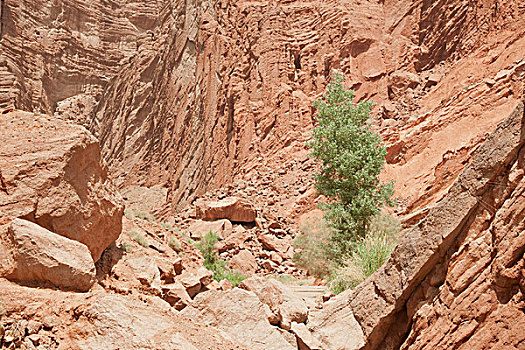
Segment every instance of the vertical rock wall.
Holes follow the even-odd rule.
[[[523,315],[525,280],[523,274],[525,243],[525,203],[523,195],[525,188],[524,149],[525,139],[525,117],[523,103],[520,103],[511,116],[502,123],[477,151],[471,163],[460,176],[443,201],[439,202],[419,224],[407,233],[385,265],[355,290],[349,298],[349,303],[368,340],[367,347],[384,349],[462,348],[466,349],[481,348],[488,345],[492,348],[519,348],[525,340],[522,330],[525,325]]]
[[[219,187],[243,175],[243,169],[267,160],[277,167],[287,160],[274,156],[280,149],[303,149],[313,122],[312,103],[326,87],[328,76],[336,70],[343,72],[358,99],[369,98],[378,103],[375,123],[390,150],[385,178],[397,180],[400,201],[406,213],[412,213],[439,199],[468,162],[473,150],[513,107],[523,90],[524,29],[520,21],[525,15],[521,2],[484,1],[475,3],[455,0],[429,1],[299,1],[273,2],[177,0],[137,1],[73,1],[35,2],[4,0],[1,13],[0,106],[50,113],[89,127],[100,138],[105,158],[120,186],[135,184],[169,187],[167,200],[173,209],[183,206],[207,190]]]

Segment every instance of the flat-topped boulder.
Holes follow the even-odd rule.
[[[256,210],[251,202],[237,197],[231,197],[218,201],[197,200],[195,204],[196,212],[196,218],[209,221],[214,220],[227,219],[233,222],[254,222],[257,214]]]

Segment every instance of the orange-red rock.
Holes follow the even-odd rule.
[[[0,116],[0,169],[2,181],[0,196],[1,217],[22,218],[34,222],[50,231],[85,244],[89,249],[94,260],[97,261],[104,250],[119,237],[122,226],[123,205],[121,196],[108,178],[106,168],[100,156],[100,150],[98,142],[85,128],[61,121],[55,118],[43,115],[24,112],[10,112]]]
[[[405,234],[387,262],[375,273],[353,291],[338,296],[332,305],[345,320],[355,316],[354,330],[363,332],[366,345],[342,347],[346,349],[374,349],[473,348],[482,348],[490,344],[497,348],[518,348],[525,340],[522,330],[525,325],[522,310],[525,299],[522,291],[525,241],[525,208],[523,196],[525,189],[525,135],[524,131],[525,119],[524,104],[520,103],[515,110],[477,150],[470,164],[450,189],[446,197],[430,210],[422,220]],[[329,348],[335,338],[326,338],[327,334],[338,331],[340,322],[332,323],[337,313],[325,313],[314,317],[310,327],[314,335]]]
[[[2,239],[2,244],[6,244],[11,250],[9,259],[13,266],[3,259],[0,270],[0,275],[13,280],[34,284],[43,283],[49,283],[53,286],[63,289],[75,290],[84,292],[89,290],[93,284],[95,276],[95,266],[89,251],[86,246],[78,242],[56,234],[28,221],[20,219],[15,219],[10,223],[8,231],[9,237]]]
[[[248,222],[246,223],[254,222],[257,214],[253,204],[246,200],[239,198],[232,197],[214,202],[210,202],[202,200],[197,200],[195,205],[197,218],[205,220],[214,220],[227,219],[233,222]]]

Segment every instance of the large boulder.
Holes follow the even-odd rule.
[[[212,290],[198,295],[191,306],[186,307],[180,314],[191,319],[198,320],[227,334],[233,339],[251,349],[256,350],[278,349],[283,350],[294,349],[279,332],[277,328],[271,326],[268,320],[267,307],[259,299],[255,294],[238,288],[236,288],[226,291],[222,291]]]
[[[10,259],[11,263],[7,270],[1,271],[9,279],[26,282],[48,282],[59,288],[81,291],[88,291],[94,282],[95,274],[95,267],[88,248],[83,244],[51,232],[31,222],[20,219],[16,219],[11,222],[8,231],[7,244],[11,254]],[[5,264],[0,270],[6,269]]]
[[[254,222],[256,217],[256,211],[252,203],[246,200],[235,197],[232,197],[221,200],[222,201],[211,202],[203,200],[197,200],[195,204],[196,210],[196,217],[203,220],[212,220],[227,219],[233,222]]]
[[[352,350],[359,349],[365,345],[366,340],[360,325],[355,318],[351,308],[348,307],[348,297],[352,290],[348,290],[331,299],[323,305],[323,309],[317,310],[310,313],[307,326],[313,338],[319,341],[323,344],[323,349],[337,349]],[[304,331],[297,336],[303,336]],[[308,340],[303,337],[303,341]]]
[[[125,256],[116,263],[111,272],[119,281],[125,283],[130,287],[143,288],[151,292],[160,294],[161,288],[161,280],[160,271],[154,259],[139,252],[136,252]]]
[[[247,249],[242,249],[238,254],[234,255],[230,261],[230,269],[237,270],[250,275],[254,274],[258,267],[257,262],[253,254]]]
[[[308,308],[305,302],[302,298],[296,296],[293,291],[277,280],[260,277],[256,276],[245,280],[240,284],[241,288],[255,293],[262,303],[267,304],[280,322],[281,328],[289,330],[292,322],[302,323],[307,321],[308,316]]]
[[[220,239],[224,239],[232,233],[232,225],[230,221],[226,219],[223,219],[215,221],[206,221],[198,220],[190,224],[188,231],[192,239],[200,239],[206,235],[210,231],[214,232]]]
[[[85,244],[89,249],[94,260],[98,260],[104,250],[119,236],[122,226],[123,204],[121,196],[109,179],[100,155],[99,143],[85,128],[42,115],[15,111],[3,115],[0,119],[0,193],[1,216],[9,218],[24,218],[58,234]]]

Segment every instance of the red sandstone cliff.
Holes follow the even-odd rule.
[[[290,153],[302,149],[312,123],[312,102],[326,86],[327,78],[335,69],[342,71],[359,98],[370,98],[378,103],[379,127],[389,147],[389,165],[384,177],[396,179],[398,195],[410,213],[437,199],[466,164],[472,151],[514,106],[522,91],[524,30],[520,24],[525,10],[516,2],[504,5],[460,3],[456,1],[440,2],[311,2],[261,3],[224,1],[212,6],[206,2],[172,3],[166,7],[153,49],[143,51],[123,67],[108,86],[98,107],[92,129],[100,137],[106,158],[123,183],[151,185],[161,183],[169,187],[169,200],[174,208],[185,204],[197,195],[241,177],[244,169],[261,161],[260,157],[271,164],[276,151],[290,146]],[[280,166],[283,160],[275,159],[272,167]]]
[[[169,200],[173,208],[185,205],[197,195],[241,177],[246,166],[260,161],[259,156],[271,163],[273,153],[286,147],[301,149],[312,123],[312,102],[325,88],[328,76],[336,69],[343,72],[358,98],[369,98],[377,102],[378,126],[390,148],[389,163],[385,177],[397,180],[398,195],[410,213],[436,200],[468,162],[470,153],[512,108],[522,92],[524,33],[522,23],[525,10],[519,1],[501,2],[422,1],[276,2],[223,1],[216,3],[193,1],[117,2],[109,7],[98,1],[88,2],[29,3],[6,0],[2,8],[2,59],[0,99],[4,106],[55,113],[88,125],[101,141],[104,155],[120,184],[161,184],[169,188]],[[283,162],[275,159],[274,167]]]

